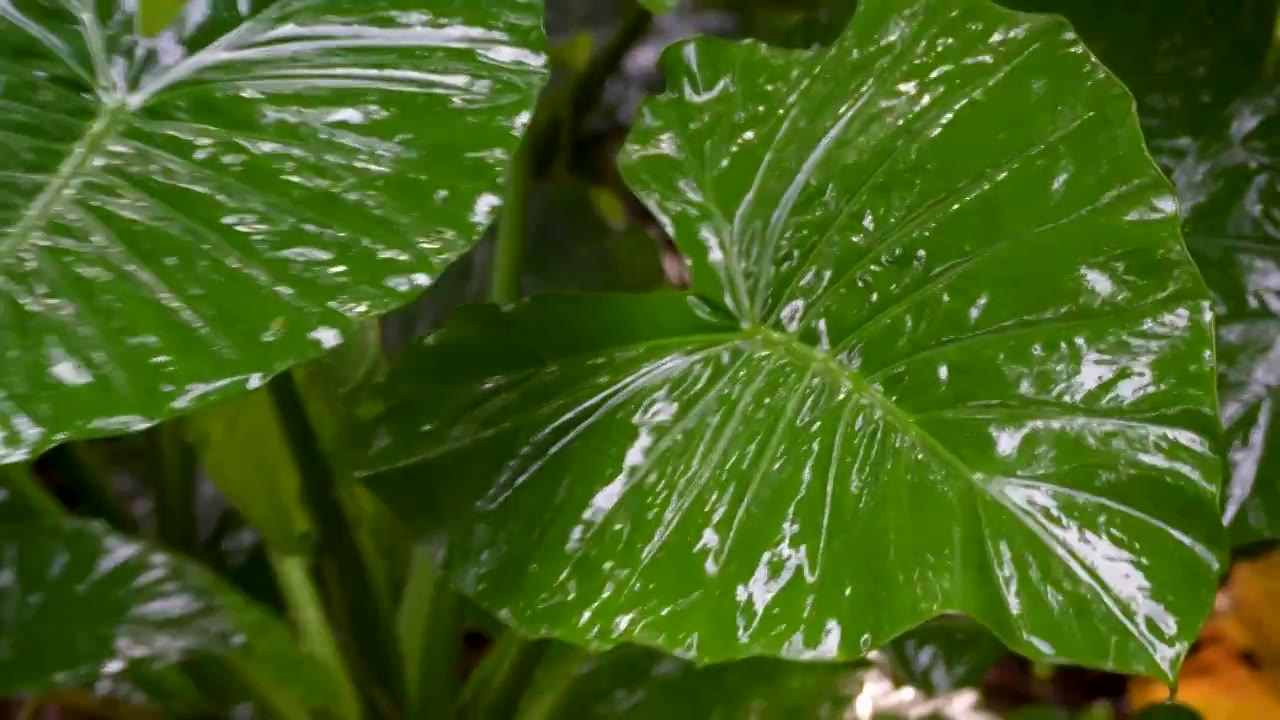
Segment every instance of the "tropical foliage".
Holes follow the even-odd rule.
[[[1192,646],[1259,655],[1201,635],[1235,557],[1280,535],[1276,391],[1280,141],[1272,47],[1275,1],[1104,4],[1090,0],[679,1],[471,0],[0,0],[0,571],[0,696],[82,717],[149,717],[409,718],[890,717],[890,713],[1067,717],[1083,704],[1035,695],[1003,703],[989,691],[1002,666],[1026,668],[1028,688],[1068,666],[1144,678],[1088,707],[1091,717],[1130,716],[1176,680]]]

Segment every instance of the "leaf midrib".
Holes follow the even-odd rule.
[[[9,231],[0,241],[0,262],[7,260],[21,247],[29,243],[33,235],[45,227],[49,219],[59,208],[93,161],[94,157],[113,136],[130,114],[124,103],[103,104],[79,140],[71,146],[70,150],[43,188],[32,200]]]
[[[763,327],[756,327],[745,331],[748,337],[756,337],[808,362],[822,369],[860,395],[867,398],[894,424],[922,448],[931,451],[954,470],[973,481],[978,486],[985,490],[976,480],[981,475],[961,460],[935,437],[918,424],[912,416],[884,395],[875,384],[858,372],[843,365],[834,357],[811,345],[800,341],[794,336]]]
[[[774,344],[785,352],[799,356],[816,367],[823,368],[838,380],[848,385],[852,391],[866,397],[884,413],[886,421],[894,424],[921,448],[935,453],[937,458],[968,479],[976,490],[1013,514],[1052,551],[1070,558],[1076,573],[1093,579],[1095,589],[1121,624],[1129,627],[1134,638],[1138,640],[1159,669],[1164,667],[1155,651],[1143,641],[1143,635],[1114,603],[1115,597],[1110,593],[1094,569],[1042,528],[1036,520],[1025,516],[1021,509],[1001,496],[1000,492],[979,481],[984,475],[972,469],[937,439],[918,424],[912,416],[882,394],[871,381],[856,371],[844,366],[832,356],[813,346],[800,342],[797,338],[766,328],[751,328],[744,331],[753,334],[764,342]],[[982,503],[978,502],[976,507],[980,521],[985,527],[986,518]],[[988,546],[988,561],[993,562],[994,558]],[[991,536],[984,531],[985,538]]]

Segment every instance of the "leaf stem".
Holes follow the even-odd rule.
[[[17,495],[22,503],[31,510],[42,520],[53,521],[63,519],[66,514],[65,508],[46,490],[32,473],[29,466],[23,465],[0,466],[0,486]]]
[[[437,550],[428,544],[421,543],[413,549],[408,577],[398,614],[398,628],[405,668],[407,697],[410,717],[427,717],[435,709],[452,707],[458,693],[457,672],[461,649],[459,599],[450,589],[437,568]]]
[[[633,45],[651,25],[653,15],[643,8],[636,8],[625,20],[620,29],[584,70],[576,73],[566,87],[548,86],[539,96],[534,112],[508,167],[492,269],[490,299],[494,304],[507,305],[521,298],[521,272],[529,238],[528,215],[528,196],[535,172],[541,163],[556,156],[562,143],[572,144],[582,121],[598,101],[608,81]]]
[[[309,654],[328,665],[334,678],[338,683],[338,694],[341,700],[340,717],[356,720],[362,717],[358,690],[348,673],[336,640],[329,625],[319,593],[310,576],[309,563],[306,557],[298,554],[281,554],[268,549],[268,556],[277,577],[291,617],[301,637],[303,647]]]
[[[460,711],[457,716],[463,720],[508,720],[513,718],[525,691],[547,649],[547,642],[526,640],[508,629],[489,650],[485,658],[468,679],[459,702]]]
[[[157,537],[170,548],[195,557],[198,552],[197,524],[195,514],[195,468],[193,455],[185,441],[179,419],[174,419],[153,429],[147,438],[150,479],[156,507]]]
[[[504,200],[499,221],[492,271],[490,300],[497,305],[509,305],[519,299],[521,294],[521,272],[525,250],[527,225],[527,198],[532,176],[531,149],[533,133],[541,126],[539,119],[541,111],[539,107],[512,158],[505,183]]]
[[[547,720],[556,717],[588,654],[578,647],[564,643],[555,643],[544,655],[531,684],[522,699],[515,720]]]
[[[339,628],[358,662],[353,669],[367,698],[382,712],[392,713],[403,698],[398,647],[391,637],[391,628],[380,609],[368,567],[364,563],[351,521],[343,504],[336,478],[308,416],[298,387],[292,375],[287,372],[270,381],[268,388],[295,465],[302,480],[303,497],[318,533],[317,557],[326,605],[331,614],[330,620]]]
[[[281,692],[261,680],[245,663],[242,659],[233,653],[224,658],[225,664],[245,688],[249,690],[266,710],[268,716],[280,720],[311,720],[308,713],[295,698],[286,693]]]

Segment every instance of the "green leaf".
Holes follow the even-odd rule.
[[[1216,315],[1220,398],[1229,447],[1230,476],[1224,503],[1224,514],[1234,546],[1280,537],[1280,404],[1280,225],[1280,87],[1274,87],[1235,103],[1224,112],[1218,133],[1209,133],[1195,141],[1167,146],[1165,160],[1180,191],[1186,241],[1213,292]]]
[[[1189,248],[1216,297],[1221,404],[1230,446],[1230,481],[1224,505],[1233,546],[1280,538],[1280,483],[1268,481],[1280,470],[1275,458],[1279,440],[1274,411],[1278,363],[1274,346],[1280,334],[1270,287],[1276,285],[1274,225],[1271,219],[1278,152],[1273,90],[1245,92],[1264,75],[1264,61],[1271,46],[1278,5],[1272,0],[1242,0],[1227,3],[1201,0],[1171,4],[1155,0],[1142,0],[1121,5],[1093,0],[1007,0],[1006,4],[1023,9],[1064,13],[1088,43],[1134,92],[1153,153],[1179,186]]]
[[[189,664],[153,669],[136,668],[120,675],[96,679],[91,688],[80,689],[90,691],[92,700],[101,703],[122,703],[166,712],[168,717],[192,717],[216,704],[209,699],[210,694],[197,687],[191,678],[186,675]],[[234,699],[222,705],[226,707],[244,700],[245,695],[233,691],[222,693],[216,696],[218,700]],[[55,696],[57,704],[61,704],[62,697]]]
[[[1164,0],[1128,0],[1120,4],[1109,0],[1000,0],[1001,4],[1024,11],[1061,13],[1065,15],[1093,52],[1124,81],[1137,100],[1141,118],[1148,137],[1165,138],[1204,131],[1215,122],[1222,108],[1240,95],[1262,74],[1276,21],[1276,0],[1181,0],[1173,4]]]
[[[146,673],[191,657],[209,655],[231,658],[278,692],[292,692],[315,707],[329,706],[332,695],[321,668],[299,652],[289,629],[274,616],[250,602],[199,566],[111,532],[98,522],[69,522],[61,524],[0,524],[0,693],[36,692],[55,687],[80,687],[127,672]]]
[[[140,33],[145,36],[156,35],[164,31],[179,15],[186,4],[187,0],[141,0],[139,7],[137,19]]]
[[[0,398],[0,463],[18,461],[64,439],[135,429],[247,388],[340,342],[359,320],[406,302],[479,236],[495,211],[502,172],[543,74],[538,0],[338,0],[322,3],[281,0],[215,0],[188,4],[175,22],[153,39],[137,33],[132,3],[98,2],[77,14],[76,4],[22,1],[0,3],[0,139],[8,150],[0,158]]]
[[[863,665],[818,663],[797,664],[761,658],[725,664],[700,667],[688,661],[666,656],[648,649],[626,646],[588,660],[580,667],[554,718],[580,720],[646,720],[653,718],[712,720],[733,720],[750,717],[756,720],[837,720],[850,716],[861,685]]]
[[[669,57],[673,96],[649,106],[627,171],[693,261],[695,297],[547,297],[509,310],[475,309],[407,356],[367,403],[370,486],[421,531],[453,530],[448,568],[464,592],[529,635],[548,635],[597,648],[632,641],[710,662],[759,655],[814,659],[854,658],[936,615],[960,611],[991,629],[1008,646],[1031,657],[1171,677],[1210,608],[1220,561],[1218,429],[1208,295],[1180,240],[1173,191],[1146,153],[1127,92],[1085,50],[1060,20],[1014,14],[982,1],[864,1],[851,27],[828,53],[806,54],[707,39],[680,48]]]
[[[255,391],[199,411],[189,419],[190,433],[207,475],[275,551],[283,553],[306,552],[310,546],[312,525],[303,501],[302,481],[286,440],[270,395],[264,391]]]
[[[957,616],[946,616],[927,623],[895,639],[882,649],[895,677],[899,682],[913,686],[932,696],[979,686],[988,673],[1006,653],[1003,644],[986,629],[966,618]]]

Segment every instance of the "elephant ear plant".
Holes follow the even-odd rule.
[[[1059,17],[1018,13],[983,0],[862,0],[856,4],[653,3],[499,0],[0,0],[0,558],[0,695],[112,717],[421,718],[845,717],[865,709],[866,655],[938,616],[929,633],[971,620],[1027,658],[1173,679],[1211,605],[1227,548],[1220,513],[1221,453],[1211,297],[1182,241],[1175,190],[1148,154],[1130,94]],[[696,29],[775,40],[687,39]],[[817,45],[791,40],[810,23],[824,26]],[[674,273],[671,240],[688,266]]]

